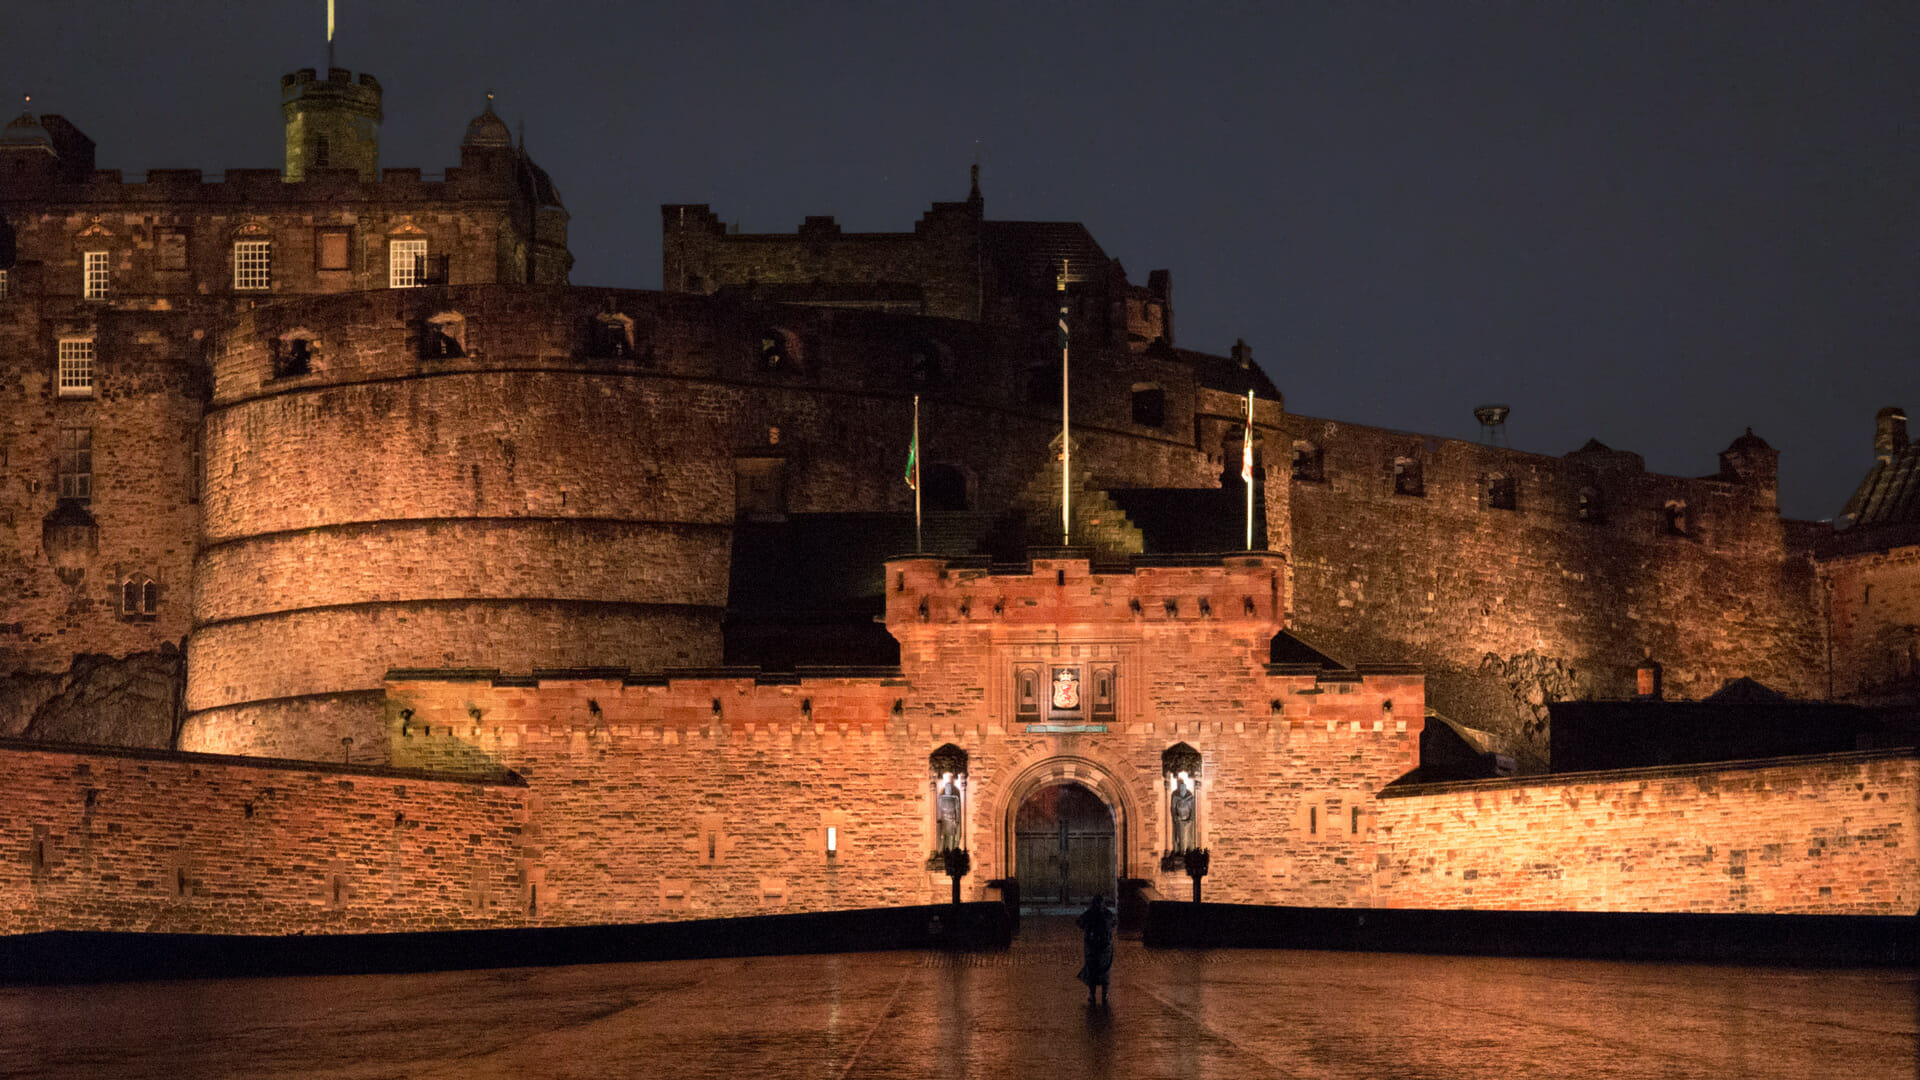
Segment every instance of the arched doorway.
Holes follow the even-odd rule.
[[[1086,903],[1095,895],[1112,895],[1117,882],[1115,818],[1111,809],[1091,790],[1073,781],[1039,787],[1020,804],[1015,817],[1015,869],[1022,904],[1074,906]]]

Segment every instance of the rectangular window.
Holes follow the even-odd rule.
[[[90,338],[60,339],[58,346],[57,392],[59,397],[91,397],[94,391],[94,376],[95,342]]]
[[[59,496],[64,499],[90,501],[93,454],[90,427],[67,427],[59,430]]]
[[[184,271],[188,269],[188,237],[186,231],[174,229],[157,232],[156,242],[157,248],[157,268],[162,271]]]
[[[324,271],[342,271],[350,269],[349,258],[349,229],[328,228],[316,230],[316,269]]]
[[[83,299],[107,299],[109,291],[109,253],[104,251],[90,251],[84,253],[84,276]]]
[[[0,300],[6,299],[9,294],[9,271],[5,270],[0,270]]]
[[[235,242],[233,259],[234,277],[234,289],[241,291],[255,291],[266,290],[271,286],[270,267],[271,246],[269,241],[246,240]]]
[[[418,286],[425,275],[427,244],[426,240],[395,240],[390,243],[390,288],[409,288]]]

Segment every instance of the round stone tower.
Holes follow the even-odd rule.
[[[584,332],[614,304],[645,325],[659,321],[648,300],[504,284],[317,296],[247,311],[228,325],[212,357],[213,397],[203,428],[205,478],[182,748],[322,760],[384,761],[399,724],[384,712],[382,681],[392,668],[495,669],[522,678],[546,668],[620,668],[645,672],[719,664],[734,505],[732,459],[712,451],[731,442],[727,388],[659,378],[636,360],[585,356]]]
[[[382,88],[372,74],[360,74],[357,84],[347,69],[330,68],[324,80],[318,79],[314,69],[304,69],[282,77],[282,107],[285,126],[285,181],[294,182],[304,180],[308,169],[353,168],[364,182],[379,180],[378,145],[382,118]]]

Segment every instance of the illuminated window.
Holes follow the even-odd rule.
[[[420,239],[408,240],[393,240],[390,245],[390,288],[409,288],[419,286],[424,278],[427,253],[427,241]]]
[[[92,448],[90,427],[68,427],[60,429],[58,475],[60,498],[89,501],[91,496]]]
[[[1592,488],[1583,488],[1576,495],[1576,515],[1578,520],[1586,522],[1598,522],[1604,520],[1604,506],[1597,490]]]
[[[270,287],[270,241],[246,240],[236,242],[234,246],[234,289],[241,291],[254,291],[265,290]]]
[[[91,397],[94,391],[95,342],[90,338],[69,338],[58,341],[58,354],[57,392],[59,397]]]
[[[0,270],[0,300],[7,299],[9,292],[9,271],[5,270]]]
[[[109,253],[104,251],[89,251],[84,254],[84,276],[83,299],[107,299],[109,291]]]
[[[316,234],[316,269],[326,271],[342,271],[350,269],[349,260],[349,230],[339,228],[319,229]]]

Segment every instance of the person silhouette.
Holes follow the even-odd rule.
[[[1108,1000],[1110,992],[1110,972],[1114,955],[1113,937],[1115,920],[1104,895],[1097,895],[1076,921],[1083,934],[1084,953],[1083,966],[1077,977],[1088,986],[1088,1004],[1094,1004],[1096,988],[1102,1004]]]

